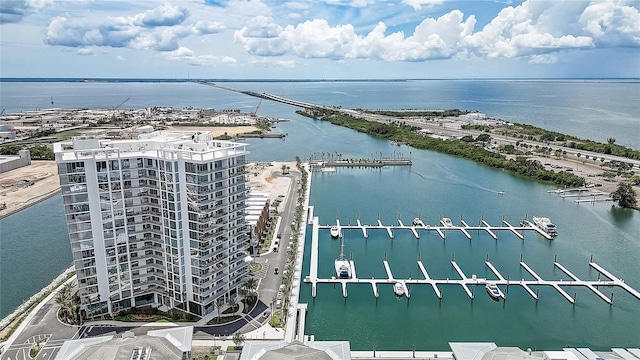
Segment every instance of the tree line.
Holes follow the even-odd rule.
[[[333,124],[349,128],[376,137],[401,142],[414,148],[434,151],[464,158],[492,168],[502,169],[514,174],[541,181],[569,187],[581,186],[585,183],[584,179],[569,172],[547,170],[538,160],[530,160],[524,157],[517,157],[511,160],[502,154],[490,151],[476,144],[476,141],[483,142],[490,140],[490,137],[484,136],[480,139],[476,138],[474,142],[458,140],[445,140],[422,135],[416,132],[420,128],[400,123],[381,123],[358,118],[327,109],[313,108],[297,111],[301,115],[320,120],[329,121]]]

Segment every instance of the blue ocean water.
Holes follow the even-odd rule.
[[[409,232],[397,234],[392,242],[384,232],[374,232],[366,242],[358,232],[346,233],[345,252],[353,255],[359,276],[383,276],[382,258],[386,255],[397,277],[420,276],[416,263],[418,252],[432,277],[457,277],[450,263],[452,255],[468,276],[492,277],[484,264],[486,255],[505,277],[528,278],[528,274],[518,266],[520,256],[545,279],[567,279],[553,264],[553,256],[582,279],[595,279],[597,275],[587,264],[592,253],[595,261],[640,290],[637,266],[640,255],[640,216],[637,212],[613,208],[610,204],[580,205],[546,193],[550,187],[489,169],[465,160],[391,144],[329,123],[307,119],[294,113],[296,108],[263,100],[258,111],[259,115],[290,118],[292,122],[279,124],[277,130],[288,134],[286,140],[249,139],[250,161],[305,159],[315,152],[339,152],[345,156],[367,157],[375,154],[412,156],[412,168],[340,169],[334,174],[313,174],[311,200],[322,223],[327,224],[339,217],[342,223],[354,223],[357,217],[365,223],[374,223],[378,217],[386,224],[396,223],[399,217],[406,223],[418,215],[431,225],[443,216],[476,224],[482,218],[497,226],[503,218],[516,225],[523,216],[547,215],[559,226],[560,236],[551,242],[529,233],[523,241],[508,233],[501,233],[497,241],[482,233],[469,240],[460,234],[450,233],[445,241],[432,233],[423,233],[419,241]],[[485,289],[476,289],[477,298],[472,302],[460,288],[443,287],[443,300],[438,300],[430,288],[413,287],[411,300],[396,300],[390,289],[380,288],[381,297],[376,301],[369,286],[352,286],[345,301],[339,288],[321,285],[315,300],[308,286],[303,284],[300,300],[308,302],[307,331],[318,339],[350,339],[353,349],[406,349],[446,349],[448,341],[494,341],[501,345],[558,349],[567,345],[603,348],[637,345],[640,334],[640,302],[622,291],[608,288],[604,293],[614,292],[614,305],[610,307],[586,289],[576,289],[577,305],[571,305],[554,290],[540,287],[540,300],[536,302],[520,288],[510,287],[507,303],[494,303],[480,293]],[[618,143],[640,149],[639,83],[594,82],[452,81],[409,81],[405,82],[359,82],[225,83],[228,87],[267,92],[308,102],[354,108],[393,109],[430,109],[459,108],[477,110],[515,122],[526,123],[602,142],[614,136]],[[58,107],[114,107],[128,98],[123,108],[162,106],[255,110],[259,99],[190,83],[2,83],[2,107],[11,112],[50,107],[51,98]],[[63,253],[69,246],[63,218],[49,220],[56,228],[34,234],[20,229],[32,225],[34,215],[26,210],[0,221],[1,281],[0,317],[8,313],[16,304],[50,281],[56,271],[69,265],[70,258],[45,252],[29,252],[32,261],[24,262],[16,243],[31,248],[45,241],[57,243]],[[339,253],[339,244],[321,233],[321,274],[330,274],[332,261]],[[59,196],[28,210],[62,213]],[[309,272],[307,250],[303,276]]]

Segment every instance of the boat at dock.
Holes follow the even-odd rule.
[[[341,241],[341,250],[339,258],[335,260],[334,264],[335,268],[335,272],[337,277],[343,279],[350,279],[352,276],[351,265],[349,261],[344,257],[344,253],[343,251],[344,247],[344,243],[345,242]]]
[[[399,297],[401,297],[405,295],[404,287],[402,283],[398,282],[397,281],[394,285],[394,294]]]
[[[451,219],[446,217],[442,218],[441,217],[441,222],[444,227],[452,227],[454,226]]]
[[[485,288],[490,297],[494,300],[499,300],[499,298],[503,296],[502,292],[496,284],[492,282],[487,282],[485,286]]]
[[[335,225],[330,228],[330,233],[332,238],[338,238],[340,235],[340,231],[337,225]]]
[[[421,222],[420,218],[417,217],[413,219],[412,223],[414,226],[418,226],[422,223]]]
[[[537,217],[533,216],[532,219],[533,224],[541,230],[553,237],[557,236],[558,235],[556,226],[552,223],[550,219],[546,217]]]

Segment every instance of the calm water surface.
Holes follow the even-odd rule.
[[[408,224],[416,215],[432,226],[444,215],[458,222],[461,216],[472,226],[483,218],[495,226],[505,219],[515,225],[525,216],[548,215],[559,227],[560,236],[550,242],[530,232],[523,241],[509,233],[501,232],[497,241],[485,234],[473,233],[473,241],[452,231],[444,241],[434,233],[422,233],[419,241],[409,232],[396,232],[392,242],[385,232],[371,232],[368,241],[357,231],[345,233],[345,252],[353,256],[359,277],[386,275],[382,264],[385,254],[396,277],[421,277],[416,261],[419,253],[432,278],[458,277],[450,262],[452,254],[467,276],[494,277],[484,264],[486,256],[506,278],[532,278],[519,265],[520,255],[544,279],[569,279],[553,265],[554,256],[581,279],[596,279],[598,274],[587,265],[591,254],[595,261],[640,290],[640,214],[636,212],[612,208],[610,204],[580,205],[546,193],[550,187],[479,166],[471,162],[439,154],[396,146],[349,130],[295,115],[293,107],[264,101],[258,114],[292,119],[276,129],[289,134],[286,141],[250,139],[251,161],[303,159],[316,152],[340,152],[343,156],[410,155],[414,163],[411,168],[339,169],[335,174],[313,174],[311,202],[324,225],[339,217],[342,223],[356,222],[374,223],[378,217],[386,224],[397,223],[398,217]],[[460,287],[442,287],[443,299],[439,301],[430,287],[412,286],[410,300],[394,298],[391,288],[380,286],[380,299],[374,299],[370,286],[350,286],[347,300],[333,285],[319,285],[317,298],[311,298],[310,286],[304,284],[300,301],[309,303],[306,332],[320,339],[349,339],[353,349],[427,349],[447,349],[448,341],[494,341],[500,345],[558,349],[568,345],[607,349],[618,346],[638,346],[640,335],[640,301],[617,289],[604,289],[604,294],[614,293],[614,306],[609,306],[586,289],[566,290],[577,295],[577,304],[573,306],[554,290],[541,286],[537,303],[520,287],[510,287],[507,302],[492,302],[479,287],[472,302]],[[638,84],[620,83],[448,81],[417,81],[392,83],[240,83],[227,86],[268,92],[304,101],[355,108],[424,109],[461,108],[480,111],[512,121],[526,123],[601,141],[614,136],[619,142],[639,149],[640,114]],[[0,221],[1,248],[0,317],[8,312],[70,265],[71,257],[59,196]],[[61,83],[31,84],[2,83],[2,107],[12,111],[46,107],[52,93],[57,107],[112,107],[129,97],[126,108],[156,106],[188,106],[253,111],[259,100],[195,84],[157,84]],[[321,231],[320,246],[320,276],[331,276],[333,261],[340,252],[339,243]],[[302,275],[308,275],[308,248]]]

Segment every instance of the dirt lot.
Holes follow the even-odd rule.
[[[225,134],[232,136],[242,133],[246,133],[258,130],[258,128],[251,126],[245,126],[223,127],[203,127],[181,126],[172,126],[167,129],[173,131],[210,131],[214,137],[220,136]]]
[[[32,161],[31,165],[16,169],[0,174],[0,208],[4,203],[7,207],[0,211],[0,217],[2,217],[26,207],[58,191],[60,187],[56,164],[55,161]]]

